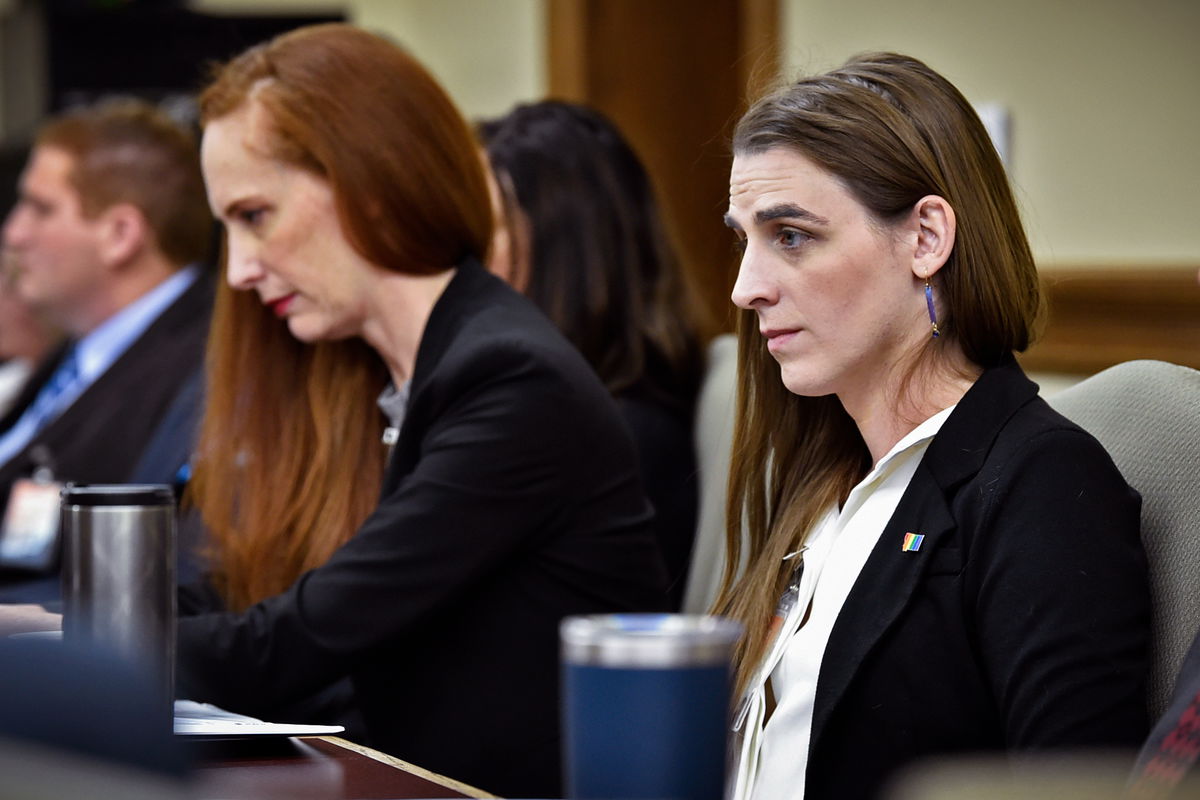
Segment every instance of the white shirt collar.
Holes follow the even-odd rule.
[[[930,440],[937,434],[944,423],[956,407],[956,403],[940,411],[925,420],[904,436],[885,454],[862,481],[856,489],[869,485],[879,476],[888,471],[890,465],[903,453]]]
[[[86,386],[106,371],[150,325],[169,306],[192,285],[199,275],[199,267],[192,265],[178,271],[106,320],[99,326],[77,342],[75,351],[80,377]]]

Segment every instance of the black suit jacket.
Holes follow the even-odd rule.
[[[142,333],[115,362],[57,418],[51,422],[21,451],[0,467],[0,495],[5,501],[13,480],[31,474],[37,465],[30,453],[41,447],[49,456],[57,480],[83,482],[126,482],[179,390],[202,366],[213,294],[212,280],[202,275]],[[17,421],[59,365],[69,345],[65,345],[37,369],[14,406],[0,422],[0,431],[5,431]],[[178,434],[188,441],[192,432],[180,430]]]
[[[667,569],[669,581],[668,595],[671,610],[678,611],[681,606],[696,529],[698,508],[698,485],[692,418],[688,412],[669,405],[636,387],[615,397],[617,408],[632,434],[638,456],[643,485],[654,510],[656,535]]]
[[[39,454],[47,456],[57,481],[83,483],[118,483],[131,481],[144,449],[155,438],[172,451],[190,451],[194,431],[190,425],[164,431],[161,424],[176,400],[180,388],[191,384],[202,369],[213,295],[212,280],[203,274],[152,322],[116,361],[60,415],[39,432],[25,448],[0,467],[0,509],[4,508],[13,482],[34,472]],[[65,345],[36,370],[12,410],[0,422],[0,432],[14,424],[59,365],[69,345]],[[4,601],[41,601],[54,595],[26,574],[3,572],[0,576]],[[170,483],[177,466],[160,474],[143,470],[137,480]],[[32,593],[23,594],[25,584]]]
[[[964,397],[932,443],[840,612],[824,654],[816,690],[806,789],[807,798],[870,798],[895,769],[918,758],[955,752],[1137,745],[1146,731],[1145,681],[1148,669],[1149,594],[1145,560],[1139,538],[1139,500],[1095,439],[1048,407],[1015,363],[986,371]],[[900,547],[907,531],[926,535],[920,550],[906,553]]]
[[[350,675],[372,744],[401,758],[505,796],[559,796],[558,623],[567,614],[660,609],[664,605],[665,575],[652,535],[651,514],[638,480],[635,452],[609,395],[577,352],[530,303],[472,261],[461,266],[430,315],[416,358],[408,409],[375,512],[327,564],[304,575],[291,589],[242,613],[206,613],[180,619],[178,675],[181,695],[268,718],[278,706],[315,692],[342,676]]]

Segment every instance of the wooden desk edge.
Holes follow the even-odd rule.
[[[461,793],[472,798],[496,798],[499,797],[469,785],[446,777],[382,752],[335,736],[313,737],[405,771],[444,787]]]

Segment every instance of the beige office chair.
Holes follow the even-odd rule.
[[[716,598],[725,564],[725,521],[726,495],[735,413],[737,345],[736,336],[725,334],[715,338],[709,345],[707,370],[696,405],[694,437],[699,475],[699,502],[697,526],[685,589],[682,610],[687,613],[705,613]]]
[[[883,796],[887,800],[1131,800],[1128,790],[1129,771],[1133,753],[1093,752],[1089,753],[1043,753],[1025,754],[1018,758],[967,756],[953,757],[916,764],[897,776]],[[1171,798],[1200,798],[1200,780],[1189,775],[1176,789]]]
[[[1200,371],[1164,362],[1143,360],[1121,363],[1049,398],[1050,405],[1094,435],[1104,445],[1128,482],[1142,494],[1141,535],[1150,565],[1152,600],[1152,640],[1153,656],[1148,705],[1153,720],[1158,718],[1167,706],[1177,673],[1200,624],[1200,405]]]

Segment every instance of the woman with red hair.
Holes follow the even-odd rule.
[[[223,67],[201,98],[204,174],[214,212],[225,225],[226,284],[219,294],[210,345],[208,397],[191,494],[212,535],[214,604],[185,592],[179,632],[179,682],[182,695],[262,717],[348,676],[371,745],[450,776],[511,797],[558,795],[557,625],[566,614],[661,608],[664,578],[631,443],[606,391],[579,355],[532,305],[482,268],[492,228],[485,177],[471,131],[437,82],[400,47],[352,27],[331,24],[294,31],[248,51]]]

